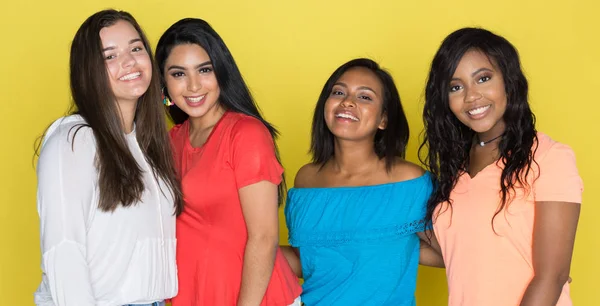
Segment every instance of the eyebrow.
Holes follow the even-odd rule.
[[[472,78],[473,77],[479,73],[483,71],[493,72],[494,71],[488,68],[484,67],[482,68],[481,68],[477,70],[472,73],[471,74]],[[460,80],[460,78],[452,78],[452,80]]]
[[[373,89],[367,86],[361,86],[356,89],[361,90],[368,90],[374,93],[375,94],[377,94],[377,92]],[[347,88],[349,87],[345,84],[341,82],[337,82],[333,85],[336,86],[336,85],[341,86]]]
[[[129,41],[129,43],[130,45],[136,42],[142,42],[141,38],[135,38]],[[116,47],[115,46],[112,46],[102,49],[102,53],[103,52],[116,49]]]
[[[175,69],[181,70],[185,70],[186,68],[182,66],[173,65],[168,67],[167,71]],[[209,59],[209,61],[204,62],[196,66],[195,65],[195,69],[201,68],[201,67],[205,66],[212,65],[212,63]]]

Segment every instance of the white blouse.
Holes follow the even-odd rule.
[[[35,294],[35,304],[44,306],[65,305],[71,306],[140,304],[149,303],[173,297],[177,292],[177,274],[175,258],[176,245],[174,208],[172,194],[161,179],[159,186],[137,142],[135,131],[125,136],[130,150],[141,169],[145,171],[142,178],[146,188],[139,203],[126,208],[119,206],[113,213],[99,210],[98,172],[95,166],[96,144],[92,130],[88,127],[77,128],[86,123],[80,115],[72,115],[58,120],[51,125],[44,138],[37,168],[38,182],[37,205],[40,221],[42,260],[42,281]]]

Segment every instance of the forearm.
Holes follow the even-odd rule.
[[[568,281],[568,276],[564,277],[534,277],[528,286],[521,302],[520,306],[555,306],[561,294],[563,285]]]
[[[238,306],[254,306],[259,305],[262,301],[272,274],[278,245],[278,241],[277,237],[261,236],[263,237],[249,237],[246,246],[244,257],[242,276],[242,280],[238,302]]]
[[[568,282],[576,230],[580,208],[578,203],[544,201],[536,202],[533,237],[532,256],[534,275],[527,288],[521,301],[521,306],[555,306],[560,297],[564,284]]]
[[[280,246],[281,249],[283,254],[286,259],[292,270],[296,275],[297,277],[302,278],[302,271],[301,262],[298,254],[296,249],[290,246]]]

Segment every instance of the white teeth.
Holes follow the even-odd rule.
[[[345,113],[340,113],[335,115],[338,118],[343,118],[350,119],[354,121],[358,121],[358,118],[352,115]]]
[[[193,103],[197,103],[199,102],[203,99],[205,95],[202,95],[202,96],[191,98],[193,97],[186,97],[189,101]]]
[[[139,72],[135,72],[126,75],[118,79],[123,81],[127,80],[131,80],[136,78],[140,76],[142,74]]]
[[[490,106],[491,105],[487,105],[487,106],[480,107],[475,109],[473,109],[467,112],[471,115],[477,115],[482,113],[486,111]]]

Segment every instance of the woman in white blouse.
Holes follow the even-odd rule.
[[[162,305],[164,300],[177,294],[177,271],[175,263],[175,216],[182,211],[182,197],[179,184],[176,179],[161,100],[159,77],[151,55],[150,45],[138,24],[130,14],[113,10],[105,10],[92,15],[79,27],[72,44],[70,58],[70,81],[75,110],[69,116],[58,119],[48,128],[43,139],[38,164],[38,189],[37,202],[40,221],[42,260],[42,282],[35,294],[36,305],[72,305],[76,306],[99,305]]]

